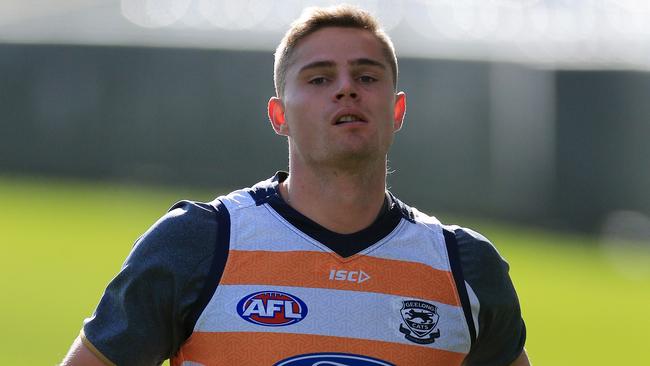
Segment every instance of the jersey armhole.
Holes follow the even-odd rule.
[[[461,265],[456,235],[453,231],[443,228],[443,233],[450,262],[451,269],[454,280],[459,296],[470,335],[472,348],[473,347],[477,337],[471,309],[471,305]]]
[[[217,200],[214,205],[215,211],[215,222],[217,234],[213,259],[203,288],[185,322],[185,339],[188,339],[191,335],[198,319],[213,296],[221,279],[228,256],[229,251],[230,233],[230,215],[223,201]]]

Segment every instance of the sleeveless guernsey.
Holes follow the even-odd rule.
[[[469,351],[476,336],[470,308],[478,309],[476,296],[468,297],[465,288],[457,289],[458,275],[452,269],[455,253],[449,247],[447,232],[437,219],[410,208],[412,216],[403,218],[390,234],[357,254],[344,258],[296,228],[286,220],[267,203],[256,202],[249,190],[241,190],[215,199],[213,205],[227,208],[230,219],[228,258],[223,272],[212,297],[198,317],[191,335],[172,360],[173,366],[223,365],[460,365]]]

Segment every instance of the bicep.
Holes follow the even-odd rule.
[[[518,358],[509,365],[512,366],[529,366],[531,365],[529,360],[525,349],[524,349]]]
[[[216,234],[213,213],[201,214],[196,207],[174,210],[160,220],[137,241],[119,273],[108,285],[93,315],[84,322],[82,339],[87,347],[97,348],[99,354],[116,364],[143,365],[159,364],[173,355],[184,341],[193,325],[188,325],[186,321],[203,286],[212,261]]]
[[[113,365],[108,361],[100,354],[98,354],[83,342],[81,336],[76,338],[60,366],[100,366]]]

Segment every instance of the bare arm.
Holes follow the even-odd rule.
[[[514,361],[513,362],[510,366],[529,366],[531,365],[529,360],[525,349],[524,349],[520,356]]]
[[[103,366],[112,365],[112,363],[106,363],[101,359],[83,343],[80,336],[75,339],[75,340],[63,361],[60,366]]]

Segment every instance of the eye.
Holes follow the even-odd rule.
[[[310,85],[311,84],[314,85],[321,85],[327,82],[327,79],[324,77],[316,77],[309,80]]]
[[[358,80],[362,83],[372,83],[377,81],[377,79],[371,76],[367,75],[363,75],[358,78]]]

